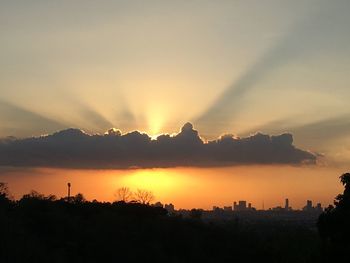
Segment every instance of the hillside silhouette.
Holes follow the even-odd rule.
[[[331,262],[335,258],[341,258],[345,263],[348,256],[345,251],[349,251],[349,173],[340,177],[345,187],[344,193],[336,198],[335,207],[328,208],[320,217],[317,225],[320,233],[316,230],[316,222],[311,226],[302,222],[269,220],[257,221],[244,221],[237,217],[233,220],[208,222],[201,219],[200,210],[192,210],[188,217],[170,213],[164,208],[133,201],[103,202],[85,200],[82,194],[59,199],[52,195],[47,196],[33,191],[16,200],[11,199],[6,184],[0,183],[0,262],[13,263],[22,262],[185,262]],[[125,196],[125,191],[119,194]]]
[[[165,209],[144,204],[129,202],[104,203],[95,201],[87,202],[81,194],[71,197],[69,203],[67,198],[58,200],[53,196],[45,196],[36,192],[31,192],[17,201],[12,201],[7,198],[5,193],[1,195],[1,212],[0,223],[1,227],[0,262],[143,262],[254,262],[258,259],[264,259],[274,262],[296,262],[306,258],[310,259],[318,258],[318,234],[301,225],[286,225],[273,223],[247,224],[236,221],[216,224],[202,222],[199,215],[194,211],[193,216],[187,219],[182,217],[169,215]]]

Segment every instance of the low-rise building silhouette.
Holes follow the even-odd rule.
[[[233,211],[246,211],[257,210],[253,207],[252,207],[251,203],[248,203],[248,207],[247,205],[247,201],[243,200],[239,200],[241,201],[238,201],[238,205],[236,201],[234,202],[233,207]]]
[[[232,206],[224,206],[224,211],[227,212],[232,212],[233,210]]]
[[[307,200],[306,205],[307,206],[304,206],[302,210],[308,212],[322,212],[323,210],[322,205],[321,207],[321,203],[316,203],[318,204],[314,207],[312,204],[312,201],[311,200]]]

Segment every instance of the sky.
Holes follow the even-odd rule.
[[[350,18],[348,14],[350,2],[345,0],[325,1],[321,0],[299,1],[205,1],[132,1],[4,1],[0,2],[0,137],[14,136],[18,138],[46,135],[70,128],[80,129],[89,134],[103,134],[110,128],[119,129],[123,135],[136,130],[154,139],[160,134],[179,134],[185,123],[190,122],[204,143],[217,139],[224,134],[231,134],[231,138],[251,138],[257,132],[274,136],[286,133],[293,135],[292,148],[317,155],[317,166],[332,167],[336,170],[347,165],[350,160],[350,109],[347,104],[350,94],[348,73],[350,69]]]

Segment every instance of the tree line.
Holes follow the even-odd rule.
[[[142,261],[163,262],[255,262],[259,261],[278,262],[350,262],[350,172],[340,176],[340,180],[344,187],[344,192],[335,197],[334,204],[325,209],[315,224],[318,232],[301,223],[269,222],[243,222],[238,220],[218,222],[205,222],[195,217],[183,218],[179,215],[169,213],[163,208],[150,205],[155,196],[150,191],[139,189],[133,192],[128,187],[120,187],[115,194],[117,201],[112,202],[87,201],[82,193],[59,199],[53,195],[46,195],[33,191],[16,200],[12,197],[6,183],[0,182],[0,262],[8,263],[25,262],[104,262],[108,261],[119,262],[138,262]]]

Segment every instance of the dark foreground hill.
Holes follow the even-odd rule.
[[[192,210],[187,219],[180,215],[170,214],[164,208],[137,203],[114,202],[116,203],[87,202],[80,193],[69,199],[56,200],[55,196],[46,196],[33,192],[16,201],[10,201],[6,184],[0,182],[0,263],[32,263],[48,262],[52,263],[71,262],[77,263],[108,262],[211,262],[215,263],[236,262],[283,262],[287,263],[318,262],[350,262],[350,172],[339,176],[345,191],[335,198],[334,205],[327,208],[314,223],[309,220],[270,220],[242,220],[235,218],[228,220],[211,221],[207,219],[202,221],[197,210]]]
[[[247,224],[236,220],[223,223],[205,223],[198,219],[184,218],[169,215],[165,209],[136,203],[125,203],[121,202],[111,203],[87,202],[82,199],[64,200],[56,200],[52,197],[32,194],[25,196],[20,200],[15,202],[2,198],[0,204],[0,262],[24,262],[28,263],[53,262],[159,262],[320,262],[321,255],[320,240],[317,231],[299,224],[286,224],[275,222],[265,222]]]

